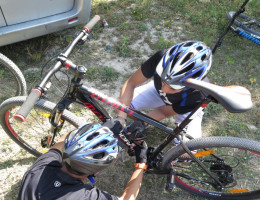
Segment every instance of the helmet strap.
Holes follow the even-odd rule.
[[[88,178],[92,184],[95,184],[96,180],[95,182],[94,177],[93,175],[89,175]]]

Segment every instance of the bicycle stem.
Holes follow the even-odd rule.
[[[88,35],[85,30],[82,30],[76,38],[69,44],[64,53],[62,53],[57,57],[57,61],[55,65],[44,77],[39,85],[40,88],[44,88],[46,84],[49,80],[52,75],[53,77],[53,74],[60,70],[61,67],[65,67],[67,66],[63,64],[66,63],[67,59],[67,58],[70,54],[73,49],[77,44],[83,37]]]
[[[46,74],[39,85],[40,88],[43,89],[50,78],[53,74],[59,70],[62,66],[61,58],[63,57],[66,59],[70,54],[74,48],[79,42],[83,40],[83,38],[86,38],[90,35],[88,34],[90,31],[99,20],[101,20],[100,16],[96,15],[83,27],[83,28],[80,32],[71,42],[67,47],[64,52],[65,53],[61,53],[58,57],[57,62],[53,68]]]

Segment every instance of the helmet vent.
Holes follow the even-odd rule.
[[[200,77],[202,75],[203,71],[203,69],[200,70],[194,74],[193,74],[191,78],[195,78],[193,79]]]
[[[97,148],[106,146],[106,144],[110,143],[106,140],[105,140],[101,142],[100,142],[93,147],[93,149],[96,149]]]
[[[189,71],[192,70],[195,64],[195,62],[194,62],[190,64],[186,67],[175,74],[175,75],[179,75]]]
[[[102,159],[105,155],[105,153],[103,152],[96,154],[92,157],[95,159]]]
[[[173,61],[172,60],[171,71],[173,67],[174,67],[180,56],[180,54],[183,52],[180,52],[176,54]]]
[[[206,58],[207,57],[205,53],[201,58],[201,59],[203,62]]]
[[[174,52],[176,48],[175,46],[170,50],[169,55],[173,55],[171,54]]]
[[[202,46],[198,46],[196,49],[198,51],[200,51],[204,48]]]
[[[187,43],[182,47],[188,47],[193,45],[195,43],[193,42],[189,42]]]
[[[187,54],[183,60],[182,59],[181,65],[188,61],[193,57],[193,53],[191,52]]]
[[[99,132],[96,132],[94,133],[85,139],[88,141],[92,140],[94,138],[99,135]]]

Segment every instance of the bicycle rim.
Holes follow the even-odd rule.
[[[260,198],[260,143],[253,141],[226,137],[221,140],[216,139],[212,144],[206,140],[199,141],[200,144],[193,143],[191,149],[198,151],[194,155],[200,159],[207,168],[212,172],[213,176],[219,180],[223,184],[223,188],[217,188],[212,178],[198,166],[198,164],[186,156],[183,151],[179,154],[177,159],[169,160],[163,164],[168,168],[172,167],[177,174],[175,177],[175,184],[179,187],[194,194],[213,199],[255,199]],[[224,140],[227,140],[224,145]]]
[[[0,97],[0,102],[4,101],[4,100],[14,96],[23,95],[25,94],[26,90],[26,83],[24,78],[23,75],[19,69],[11,60],[4,56],[5,55],[0,54],[0,92],[1,90]]]
[[[8,104],[0,109],[1,120],[1,124],[3,128],[10,137],[19,145],[24,149],[30,153],[38,157],[42,154],[48,151],[48,147],[46,146],[53,136],[50,130],[50,124],[49,120],[51,116],[51,112],[55,105],[44,101],[35,105],[29,114],[24,123],[20,123],[16,121],[13,117],[19,109],[24,101],[24,97],[22,101],[12,101],[12,97],[10,102],[10,98]],[[60,136],[69,132],[80,126],[78,122],[74,118],[72,113],[68,114],[67,110],[67,114],[62,116],[62,122],[64,119],[64,123],[58,134],[55,138],[56,142],[60,137]],[[2,104],[6,104],[6,100],[5,102]]]

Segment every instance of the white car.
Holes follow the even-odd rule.
[[[83,24],[88,22],[90,16],[91,6],[91,0],[0,0],[0,46],[2,46],[36,37],[54,32],[68,28],[79,24]]]

